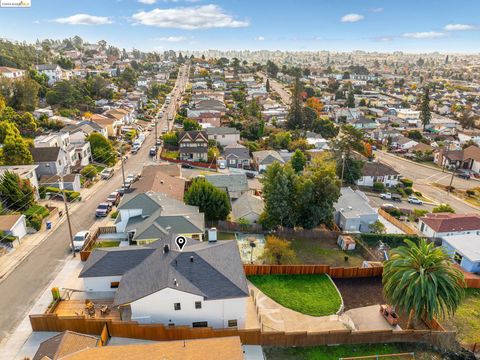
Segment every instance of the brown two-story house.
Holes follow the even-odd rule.
[[[205,131],[188,131],[180,133],[179,142],[179,150],[180,160],[185,161],[207,161],[208,157],[208,137]]]

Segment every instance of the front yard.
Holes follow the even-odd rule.
[[[357,250],[349,251],[344,251],[340,249],[335,240],[327,239],[316,240],[314,239],[305,239],[295,239],[291,241],[291,248],[295,251],[297,258],[297,262],[301,264],[322,264],[329,265],[333,267],[359,267],[365,259],[362,256]]]
[[[281,305],[303,314],[314,316],[323,316],[335,314],[340,308],[342,300],[337,290],[329,277],[323,273],[319,275],[277,275],[249,276],[248,279],[260,290],[266,295]]]
[[[457,332],[457,340],[462,343],[469,344],[480,342],[480,289],[466,289],[466,295],[464,300],[455,313],[454,317],[442,322],[445,327],[451,329],[455,329]]]

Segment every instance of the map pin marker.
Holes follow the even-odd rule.
[[[177,236],[175,240],[175,242],[180,251],[182,251],[184,247],[185,246],[187,241],[185,237],[181,236]]]

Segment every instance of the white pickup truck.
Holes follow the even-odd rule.
[[[386,193],[381,193],[380,196],[381,199],[397,201],[397,202],[401,202],[402,201],[402,197],[398,194]]]

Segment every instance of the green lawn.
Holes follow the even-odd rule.
[[[323,273],[318,275],[279,275],[249,276],[248,279],[264,293],[278,303],[286,307],[304,314],[314,316],[322,316],[334,314],[340,309],[341,303],[341,298],[330,278]]]
[[[328,241],[309,239],[295,239],[290,243],[297,256],[298,263],[305,264],[323,264],[338,267],[359,267],[365,259],[360,254],[358,250],[350,251],[344,251],[339,248],[335,241]],[[345,256],[348,256],[348,260],[345,262]]]
[[[118,247],[120,243],[120,241],[117,241],[114,240],[110,241],[98,241],[94,244],[93,248],[101,248],[114,247]]]
[[[447,328],[457,329],[457,340],[464,343],[471,343],[480,342],[480,289],[466,289],[466,297],[456,312],[453,318],[442,322]]]
[[[236,233],[230,232],[217,231],[217,240],[221,241],[222,240],[234,240],[236,239],[235,234]],[[208,239],[208,231],[205,237],[206,239],[207,241]]]
[[[267,360],[337,360],[344,357],[355,357],[373,355],[380,355],[406,353],[414,352],[415,356],[410,359],[423,360],[439,360],[443,358],[440,355],[428,349],[421,345],[411,344],[376,344],[354,345],[324,346],[289,348],[264,348]],[[382,357],[381,360],[399,360],[399,357]],[[409,357],[402,357],[403,360],[407,360]]]
[[[106,167],[106,166],[99,165],[95,164],[91,164],[96,168],[98,174],[102,172]]]

